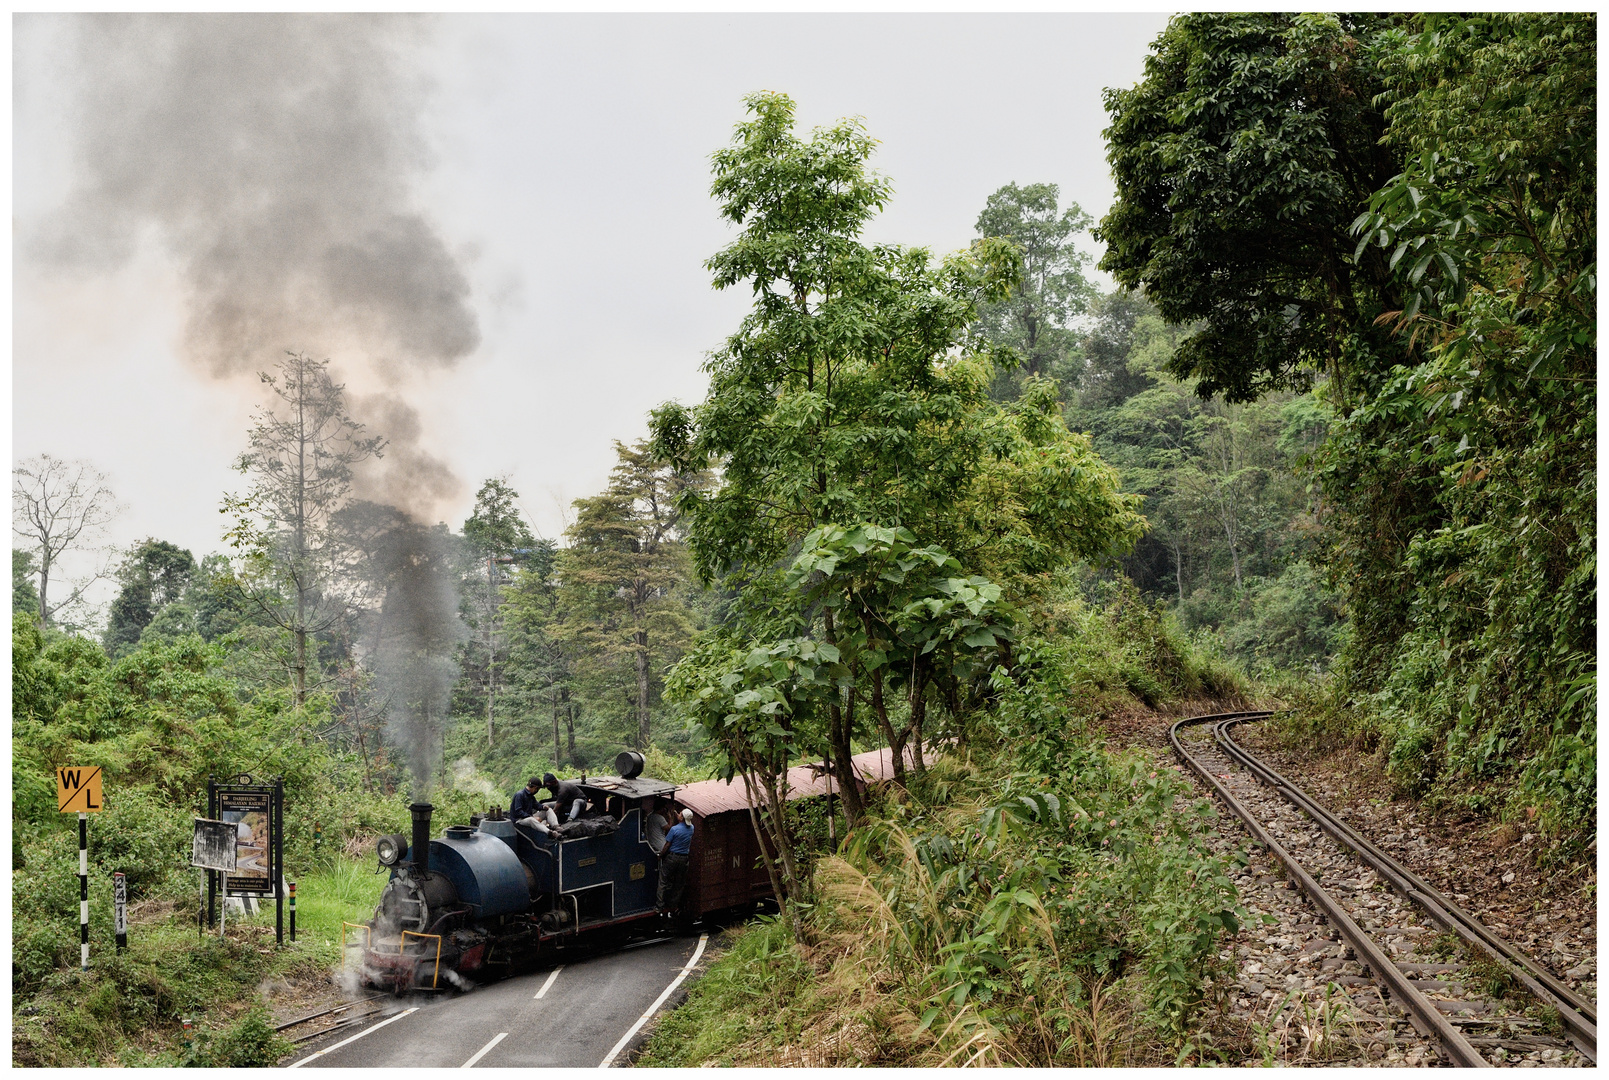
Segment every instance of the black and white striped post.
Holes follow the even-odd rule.
[[[80,899],[80,925],[81,967],[85,972],[89,969],[89,902],[87,864],[87,812],[79,811],[78,816]]]
[[[116,950],[120,954],[127,946],[127,894],[126,875],[122,872],[114,872],[114,927]]]

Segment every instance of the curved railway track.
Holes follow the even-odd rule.
[[[1221,799],[1315,905],[1355,959],[1419,1033],[1435,1040],[1452,1065],[1481,1068],[1510,1061],[1513,1052],[1552,1052],[1557,1063],[1595,1063],[1595,1006],[1338,818],[1295,785],[1236,744],[1231,729],[1273,715],[1266,711],[1217,714],[1178,720],[1168,733],[1175,753]],[[1557,1016],[1568,1043],[1530,1030],[1544,1026],[1537,1018],[1518,1014],[1510,1003],[1482,998],[1473,988],[1455,980],[1467,969],[1458,963],[1420,963],[1414,944],[1425,928],[1409,924],[1416,913],[1462,940],[1471,954],[1483,957]],[[1330,891],[1289,849],[1296,848],[1309,858],[1323,851],[1357,861],[1374,881],[1339,882]],[[1263,795],[1256,785],[1271,787],[1295,812],[1253,807]],[[1383,902],[1368,886],[1376,882],[1387,886],[1402,899]],[[1373,1018],[1390,1025],[1395,1018]]]

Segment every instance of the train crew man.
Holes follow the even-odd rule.
[[[666,835],[670,826],[670,819],[673,815],[673,807],[668,801],[655,799],[653,812],[648,817],[646,823],[647,844],[656,856],[663,856],[665,849]]]
[[[573,821],[577,819],[588,804],[588,798],[579,786],[569,781],[559,781],[550,773],[545,773],[542,782],[554,795],[548,814],[549,823],[556,828],[559,823],[557,813],[567,813],[566,821]]]
[[[512,821],[518,822],[537,813],[538,805],[535,793],[542,787],[542,778],[532,776],[523,789],[514,793],[510,806],[509,817]]]
[[[692,823],[694,813],[689,809],[683,809],[681,816],[681,821],[671,827],[666,836],[664,851],[660,859],[660,874],[657,891],[656,906],[663,912],[679,907],[685,887],[690,857],[690,849],[694,831]]]
[[[525,788],[515,793],[510,809],[510,819],[520,826],[531,829],[544,835],[550,834],[551,830],[549,823],[540,816],[541,810],[534,793],[542,786],[541,778],[532,777]]]

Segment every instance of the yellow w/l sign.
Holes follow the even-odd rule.
[[[58,808],[60,812],[99,812],[102,802],[102,779],[100,767],[80,768],[76,766],[56,769],[58,785]]]

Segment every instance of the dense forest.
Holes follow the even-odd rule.
[[[690,1015],[684,1064],[704,1061],[755,1037],[741,1017],[793,1001],[792,1034],[845,1009],[875,1035],[880,1063],[1095,1064],[1103,999],[1183,1062],[1220,939],[1239,919],[1228,858],[1208,851],[1203,814],[1173,774],[1103,747],[1098,725],[1110,713],[1252,699],[1293,706],[1302,737],[1374,752],[1406,793],[1470,813],[1535,819],[1569,852],[1591,841],[1595,816],[1595,16],[1180,15],[1155,43],[1140,85],[1108,92],[1108,148],[1118,199],[1099,225],[1049,183],[1008,184],[986,199],[970,249],[945,256],[861,239],[894,190],[870,165],[875,140],[856,120],[799,134],[788,97],[759,93],[713,165],[712,196],[736,237],[706,263],[714,286],[753,293],[751,313],[707,359],[708,396],[655,409],[598,494],[575,501],[563,536],[538,536],[507,478],[488,478],[456,528],[353,497],[353,477],[387,442],[352,419],[328,360],[288,352],[264,377],[265,398],[241,440],[241,491],[224,496],[225,546],[202,556],[152,536],[119,555],[115,599],[98,613],[51,568],[106,521],[115,500],[91,466],[41,456],[14,470],[13,689],[14,996],[51,1022],[18,1026],[19,1062],[257,1063],[282,1049],[249,1013],[204,1050],[179,1047],[178,1022],[227,971],[247,987],[268,969],[223,943],[188,974],[159,975],[137,952],[95,973],[93,1007],[77,1007],[75,839],[49,802],[54,765],[99,764],[118,793],[96,823],[95,872],[127,871],[132,896],[181,927],[194,916],[194,875],[183,867],[191,816],[208,774],[283,775],[291,868],[336,874],[425,794],[453,812],[500,802],[528,775],[605,770],[622,747],[646,750],[649,773],[674,781],[737,775],[755,800],[782,915],[746,937]],[[909,745],[894,793],[843,794],[843,831],[786,802],[787,766]],[[1095,284],[1089,239],[1116,288]]]

